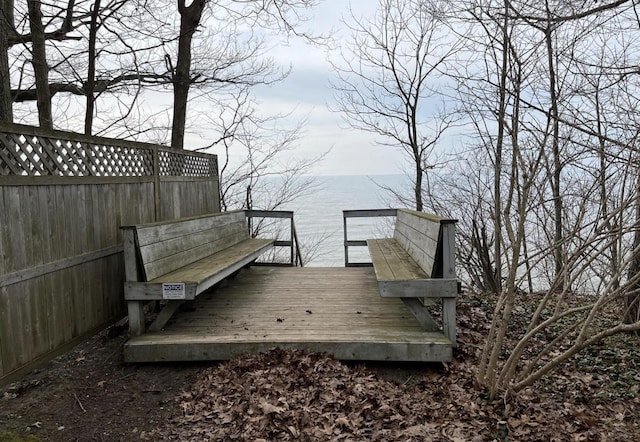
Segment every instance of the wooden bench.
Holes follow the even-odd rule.
[[[156,300],[166,300],[166,305],[148,329],[156,332],[163,327],[183,302],[194,299],[201,293],[254,261],[264,252],[274,246],[275,239],[250,238],[246,211],[235,211],[140,225],[122,226],[124,237],[125,281],[124,292],[128,307],[129,327],[132,337],[144,333],[144,320],[143,307],[146,302]]]
[[[432,298],[442,299],[442,331],[456,346],[456,299],[458,292],[458,284],[455,272],[455,226],[456,220],[443,218],[438,216],[405,209],[397,209],[393,238],[371,239],[366,241],[374,268],[381,297],[396,297],[401,299],[427,331],[436,331],[440,328],[428,312],[425,304]]]

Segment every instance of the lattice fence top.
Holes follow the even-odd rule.
[[[216,157],[212,155],[196,154],[186,151],[177,151],[166,148],[137,146],[119,145],[117,140],[108,140],[96,137],[94,141],[82,141],[66,139],[61,136],[23,134],[10,132],[0,132],[0,175],[29,176],[101,177],[130,177],[154,175],[154,156],[158,154],[158,176],[217,176],[217,164]]]
[[[208,156],[207,157],[194,155],[180,151],[161,149],[159,152],[159,172],[161,176],[217,176],[217,161]]]

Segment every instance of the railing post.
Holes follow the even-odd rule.
[[[154,221],[161,221],[161,200],[160,177],[160,169],[159,152],[159,148],[155,147],[153,149],[153,168],[154,190],[154,214],[155,218]]]
[[[446,279],[456,279],[455,262],[455,230],[456,226],[455,222],[443,222],[441,225],[441,234],[442,260],[441,264],[442,268],[442,277]],[[442,316],[443,332],[451,341],[454,347],[457,347],[456,341],[457,337],[456,324],[456,297],[450,298],[442,298]]]
[[[345,261],[345,267],[360,266],[370,266],[372,263],[351,263],[349,260],[349,254],[348,249],[352,246],[367,246],[366,240],[352,240],[348,239],[347,218],[371,218],[384,217],[397,216],[397,209],[374,209],[368,210],[343,210],[343,225],[344,239]]]
[[[349,267],[348,246],[347,222],[347,215],[345,211],[343,211],[343,224],[344,244],[345,266],[345,267]]]
[[[135,230],[130,228],[123,229],[124,247],[125,281],[139,281],[139,270],[135,251],[136,247],[136,243]],[[131,336],[138,336],[144,333],[145,326],[144,313],[144,303],[140,301],[127,301],[128,318],[129,324],[129,329]]]
[[[290,240],[276,240],[275,247],[288,247],[290,251],[290,258],[289,263],[280,262],[281,265],[290,265],[294,266],[296,263],[296,253],[301,267],[302,265],[302,259],[300,256],[300,251],[296,232],[295,230],[294,215],[292,211],[260,210],[244,210],[247,219],[247,223],[251,233],[251,227],[253,224],[252,218],[259,218],[290,219]]]
[[[293,267],[295,265],[294,258],[294,229],[295,229],[294,224],[293,214],[291,214],[290,225],[290,243],[291,241],[290,250],[290,262]]]
[[[293,233],[293,238],[295,242],[296,251],[297,261],[294,265],[299,264],[300,267],[304,267],[300,249],[299,241],[297,236],[297,232],[295,228],[295,224],[293,223],[293,219],[292,217]]]

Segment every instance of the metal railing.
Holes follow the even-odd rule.
[[[351,218],[366,218],[389,217],[393,217],[397,216],[397,209],[373,209],[369,210],[343,210],[344,249],[345,259],[345,267],[368,267],[373,265],[369,262],[351,262],[349,259],[349,247],[367,247],[366,239],[349,239],[348,232],[348,224],[347,220]]]
[[[289,225],[290,236],[289,240],[276,240],[275,247],[285,247],[289,248],[290,259],[288,263],[269,262],[264,264],[271,265],[277,265],[296,266],[303,267],[303,263],[296,229],[294,219],[294,211],[280,211],[258,210],[245,210],[248,221],[249,229],[250,233],[253,237],[255,224],[254,223],[253,218],[270,219],[290,219],[290,227]]]

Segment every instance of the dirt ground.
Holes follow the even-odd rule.
[[[249,355],[225,362],[154,364],[124,364],[121,350],[128,336],[124,326],[113,326],[13,384],[0,389],[0,441],[50,440],[61,441],[201,440],[247,440],[444,441],[488,440],[633,441],[640,435],[640,348],[637,337],[618,337],[615,342],[597,347],[509,402],[490,402],[474,385],[474,374],[489,313],[482,305],[461,299],[459,310],[459,346],[451,364],[420,364],[342,363],[325,355],[275,349],[265,354]]]

